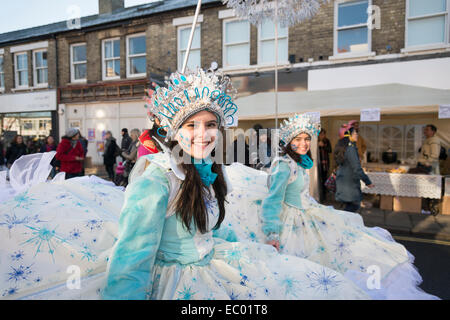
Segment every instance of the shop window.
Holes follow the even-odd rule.
[[[186,67],[188,69],[194,70],[198,67],[201,67],[201,28],[198,24],[195,30],[190,51],[188,61]],[[184,61],[187,50],[190,35],[192,26],[184,26],[178,27],[178,70],[181,71],[183,66]]]
[[[138,34],[138,35],[127,36],[127,77],[139,77],[146,76],[146,39],[145,34]]]
[[[102,51],[103,53],[103,80],[116,79],[120,78],[120,39],[109,39],[103,41]]]
[[[335,2],[335,47],[334,51],[335,55],[351,53],[371,52],[371,32],[368,26],[368,8],[371,4],[372,0],[356,1],[339,0]]]
[[[87,58],[86,43],[76,44],[71,46],[71,82],[75,83],[76,82],[82,82],[86,81],[87,77]]]
[[[28,54],[26,53],[16,53],[15,56],[15,74],[16,88],[27,88],[28,86]]]
[[[415,47],[445,44],[449,42],[448,34],[449,30],[448,17],[449,13],[448,2],[447,0],[429,0],[425,1],[421,0],[407,0],[406,25],[406,47]]]
[[[250,66],[250,23],[246,20],[230,19],[232,20],[224,20],[223,25],[224,34],[223,35],[223,63],[224,67],[237,66]]]
[[[45,50],[42,50],[38,51],[34,51],[34,59],[33,63],[34,67],[34,78],[35,86],[47,86],[48,84],[48,70],[47,51]]]
[[[258,29],[258,64],[271,64],[275,62],[275,27],[274,23],[270,20],[265,19],[259,26]],[[278,26],[278,61],[281,63],[288,63],[288,27],[282,28],[280,24]]]

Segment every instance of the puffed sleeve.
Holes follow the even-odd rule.
[[[169,196],[169,183],[162,170],[154,165],[150,165],[145,172],[126,188],[125,199],[119,222],[119,235],[108,264],[106,285],[102,292],[102,298],[110,300],[142,300],[147,299],[151,296],[152,284],[152,271],[160,242],[165,219]]]
[[[355,177],[357,177],[361,180],[367,185],[373,184],[372,183],[370,179],[364,172],[361,166],[360,161],[357,150],[355,147],[349,146],[346,152],[346,156],[352,169],[354,178]]]
[[[284,161],[278,161],[273,168],[270,177],[269,196],[263,201],[262,208],[263,227],[262,228],[263,233],[271,239],[273,235],[278,235],[281,229],[280,215],[282,210],[282,206],[285,196],[286,187],[287,187],[290,175],[290,166]]]

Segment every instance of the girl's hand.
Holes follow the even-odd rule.
[[[271,245],[277,249],[277,251],[280,251],[280,245],[278,240],[271,240],[273,241],[268,241],[267,244]]]

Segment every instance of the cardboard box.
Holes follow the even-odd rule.
[[[402,212],[421,213],[422,207],[422,198],[412,197],[394,197],[393,200],[393,211],[400,212]]]
[[[393,211],[393,196],[380,195],[380,209],[385,210]]]
[[[450,215],[450,196],[444,196],[440,206],[440,214],[449,215]]]

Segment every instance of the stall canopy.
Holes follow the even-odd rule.
[[[295,91],[279,93],[279,117],[286,117],[291,116],[295,113],[314,112],[320,111],[321,117],[328,116],[338,116],[359,115],[361,109],[374,108],[380,108],[382,114],[412,114],[438,112],[439,105],[450,103],[450,90],[446,90],[392,83],[372,86],[320,91]],[[269,92],[261,92],[237,99],[236,103],[239,107],[238,120],[248,120],[271,119],[275,117],[275,113],[273,93]]]

